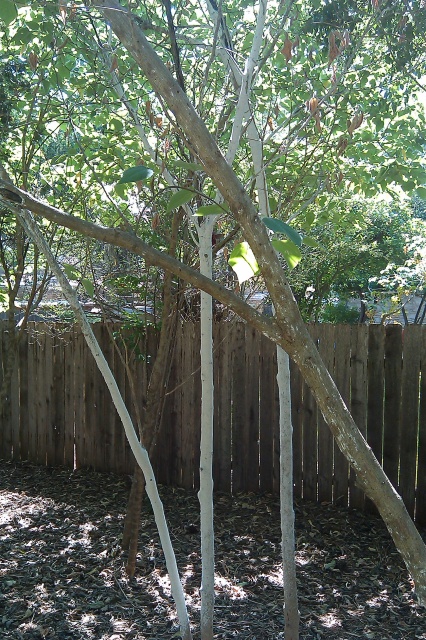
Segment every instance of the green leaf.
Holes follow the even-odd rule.
[[[292,227],[280,220],[274,218],[266,217],[262,219],[266,227],[277,233],[281,233],[286,235],[296,246],[300,247],[302,243],[302,238],[299,233],[295,231]]]
[[[89,297],[93,299],[95,290],[94,289],[94,284],[91,280],[87,278],[83,278],[82,281],[83,286],[86,292],[89,296]]]
[[[2,0],[0,3],[0,18],[6,25],[6,26],[10,24],[14,21],[18,14],[17,9],[15,3],[9,0]]]
[[[181,189],[173,194],[169,201],[166,210],[169,214],[172,210],[177,208],[190,201],[194,196],[194,192],[186,189]]]
[[[216,204],[212,204],[210,205],[204,205],[198,208],[196,213],[194,215],[198,216],[217,215],[224,213],[224,210],[220,205]]]
[[[292,269],[297,266],[301,259],[302,255],[298,247],[290,240],[272,240],[272,245],[276,251],[282,254],[286,261],[291,270]]]
[[[68,264],[63,264],[63,268],[66,275],[69,280],[76,280],[80,279],[81,275],[81,272],[77,268],[72,265]]]
[[[424,186],[419,186],[415,191],[415,195],[422,199],[426,199],[426,187]]]
[[[186,169],[194,172],[203,170],[202,166],[196,163],[188,162],[179,160],[172,163],[172,165],[177,167]]]
[[[252,251],[247,242],[243,242],[236,245],[230,255],[228,263],[236,273],[240,284],[245,281],[258,274],[260,270],[257,262]]]
[[[146,167],[142,165],[137,165],[139,166],[132,167],[125,170],[121,178],[117,184],[119,185],[121,184],[132,183],[144,180],[148,178],[153,175],[153,170]]]
[[[303,244],[307,246],[315,248],[319,247],[319,243],[313,238],[308,236],[303,236]]]
[[[126,200],[126,189],[124,185],[122,184],[116,184],[114,190],[118,197],[122,199],[122,200]]]

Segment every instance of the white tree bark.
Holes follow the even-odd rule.
[[[200,488],[199,492],[201,540],[202,577],[201,594],[201,640],[213,640],[214,592],[214,532],[213,509],[213,427],[214,405],[213,352],[213,342],[212,327],[213,323],[212,304],[212,299],[210,295],[201,291],[201,383],[202,387],[201,406],[200,478]],[[204,218],[202,224],[198,227],[200,270],[201,274],[212,279],[212,237],[216,216],[209,216]]]
[[[280,423],[280,503],[282,547],[285,632],[285,640],[299,640],[299,618],[296,577],[293,493],[293,456],[291,402],[289,356],[281,347],[277,346],[277,362],[278,366],[277,379],[279,391]]]
[[[75,292],[62,272],[45,239],[28,210],[22,209],[17,215],[26,232],[34,243],[45,256],[51,270],[57,279],[64,295],[75,314],[76,318],[80,325],[88,346],[104,379],[111,394],[112,399],[122,422],[129,443],[135,457],[145,476],[147,494],[151,503],[165,558],[171,584],[172,595],[175,601],[179,620],[182,638],[188,640],[192,638],[182,585],[179,576],[178,570],[162,503],[159,495],[156,481],[147,450],[141,445],[133,425],[131,418],[110,368],[100,348]]]

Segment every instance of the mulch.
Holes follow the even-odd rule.
[[[73,471],[33,466],[29,464],[0,462],[0,638],[19,640],[134,640],[179,638],[178,627],[164,562],[150,506],[144,502],[137,571],[133,580],[127,577],[124,569],[125,559],[120,544],[130,479],[83,470]],[[417,603],[410,579],[386,529],[378,517],[328,505],[319,505],[303,502],[296,505],[296,555],[301,621],[300,639],[329,639],[426,640],[426,612]],[[216,598],[215,639],[284,640],[283,597],[280,552],[279,505],[277,496],[242,495],[235,497],[218,494],[216,498]],[[197,493],[162,486],[161,493],[184,586],[195,639],[199,639],[200,575],[199,522]]]

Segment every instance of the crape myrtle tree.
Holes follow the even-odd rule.
[[[54,98],[62,99],[67,116],[58,126],[73,127],[80,140],[79,172],[74,158],[67,158],[66,182],[87,178],[81,150],[92,155],[94,145],[106,145],[106,154],[91,180],[91,219],[66,215],[46,202],[56,203],[52,192],[45,195],[43,202],[26,191],[3,184],[0,195],[39,216],[92,237],[125,248],[211,294],[281,346],[298,365],[338,443],[356,473],[358,484],[377,506],[415,582],[420,602],[426,603],[426,549],[404,507],[354,423],[307,332],[286,279],[286,265],[294,267],[300,259],[302,245],[316,244],[310,230],[331,220],[338,224],[339,204],[348,193],[361,192],[369,195],[397,182],[409,192],[426,181],[420,157],[424,146],[419,133],[424,117],[414,97],[421,88],[424,14],[422,4],[382,3],[335,4],[283,3],[184,4],[174,8],[175,38],[171,38],[165,9],[157,3],[122,5],[112,0],[101,0],[87,7],[79,3],[45,3],[42,7],[22,6],[17,14],[14,3],[7,2],[10,40],[43,77],[51,71],[41,65],[39,52],[48,44],[56,82]],[[144,229],[130,229],[123,219],[127,198],[116,204],[120,194],[100,187],[115,183],[124,169],[140,162],[155,171],[147,190],[161,190],[171,175],[178,187],[193,191],[191,198],[180,203],[189,209],[181,219],[191,228],[191,212],[215,202],[226,208],[219,221],[226,232],[240,229],[239,262],[256,274],[259,269],[275,308],[275,318],[264,318],[243,302],[239,296],[144,241]],[[108,72],[120,78],[130,97],[130,105],[140,118],[153,155],[130,134],[130,110],[112,110],[103,54],[111,60]],[[260,12],[265,13],[261,44],[256,60],[249,57]],[[232,163],[224,156],[237,131],[239,145]],[[81,96],[87,97],[85,119],[76,105]],[[180,72],[176,62],[175,47],[180,49]],[[91,48],[88,34],[97,41],[97,48]],[[179,72],[185,77],[185,93],[179,80]],[[104,206],[109,195],[117,206]],[[254,158],[261,151],[261,170]],[[110,218],[102,217],[106,207]]]

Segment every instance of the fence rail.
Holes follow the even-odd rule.
[[[3,412],[0,434],[0,457],[9,460],[27,460],[40,464],[132,473],[134,461],[106,386],[97,369],[78,328],[33,323],[21,343],[13,378],[9,410]],[[316,325],[310,327],[311,334],[358,426],[412,515],[419,524],[426,525],[426,327],[393,325],[381,326]],[[277,492],[279,483],[278,395],[276,385],[276,350],[272,343],[245,324],[223,322],[214,327],[215,352],[214,465],[215,489],[222,491]],[[198,487],[199,433],[201,395],[199,341],[199,326],[185,323],[179,329],[167,392],[163,421],[153,456],[153,464],[160,482],[191,488]],[[335,443],[296,367],[291,365],[295,497],[337,503],[357,508],[373,508],[357,485],[356,478]],[[107,325],[96,324],[94,330],[134,418],[136,414],[123,360],[114,348]],[[150,329],[144,343],[144,357],[130,362],[134,386],[140,404],[146,389],[146,381],[156,351],[157,334]],[[5,351],[6,335],[2,332],[0,362]]]

